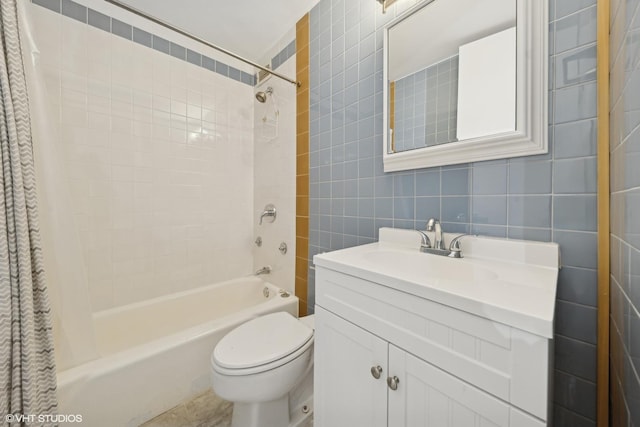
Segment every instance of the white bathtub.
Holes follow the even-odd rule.
[[[210,388],[210,355],[217,342],[234,327],[256,316],[283,310],[297,316],[298,300],[295,296],[282,297],[276,287],[256,277],[247,277],[101,312],[94,314],[96,340],[101,358],[58,373],[59,414],[81,414],[84,426],[136,426]],[[265,287],[269,288],[269,298],[262,295]]]

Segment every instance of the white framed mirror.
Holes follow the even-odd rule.
[[[384,32],[384,171],[388,172],[547,153],[548,147],[548,2],[537,0],[424,0],[387,25]]]

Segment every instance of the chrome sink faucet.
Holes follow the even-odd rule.
[[[420,250],[421,252],[454,258],[463,258],[460,244],[460,240],[469,235],[463,234],[457,236],[450,242],[449,249],[445,249],[442,228],[439,220],[435,218],[430,218],[426,225],[426,232],[435,232],[434,242],[433,247],[429,236],[424,231],[416,230],[421,236],[421,245]]]
[[[431,232],[435,232],[434,243],[433,248],[436,249],[445,250],[443,238],[441,225],[439,220],[435,218],[430,218],[426,225],[426,231]]]

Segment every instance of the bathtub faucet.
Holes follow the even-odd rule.
[[[272,223],[275,221],[277,213],[276,207],[272,204],[267,204],[264,209],[260,217],[259,225],[262,225],[264,217],[268,218],[270,223]]]
[[[267,265],[268,266],[263,267],[255,272],[255,275],[269,274],[272,270],[271,266]]]

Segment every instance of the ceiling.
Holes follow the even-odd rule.
[[[221,47],[254,61],[261,61],[267,51],[272,47],[288,32],[295,27],[296,22],[320,0],[232,0],[228,1],[198,0],[121,0],[125,3],[176,26]]]

